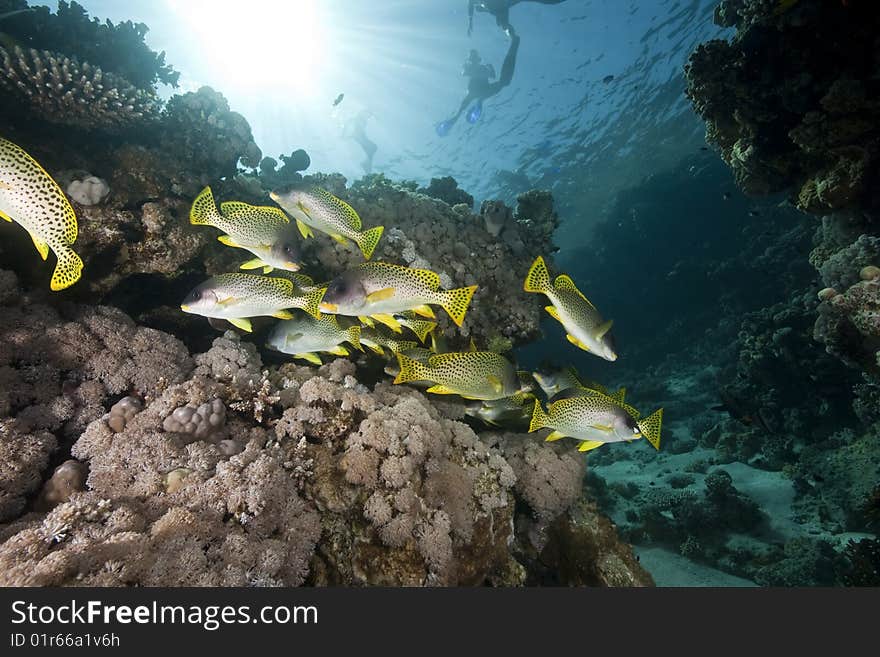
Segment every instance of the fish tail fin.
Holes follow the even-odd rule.
[[[80,279],[82,270],[84,265],[82,260],[72,249],[66,248],[66,249],[55,251],[58,259],[50,284],[51,291],[58,291],[66,288],[74,284]]]
[[[526,292],[541,293],[548,291],[551,287],[549,272],[542,256],[538,256],[533,263],[530,268],[525,279],[523,288]]]
[[[456,324],[457,326],[461,327],[466,313],[472,298],[478,286],[474,285],[468,287],[458,288],[441,292],[442,298],[440,304]]]
[[[321,287],[314,290],[307,292],[305,296],[306,302],[303,309],[318,320],[321,317],[320,304],[327,289],[326,287]]]
[[[544,411],[541,405],[540,400],[536,398],[530,423],[529,430],[530,433],[549,426],[550,418]]]
[[[638,421],[637,424],[643,435],[655,449],[660,450],[660,436],[662,421],[663,409],[661,408],[650,415]]]
[[[215,225],[215,220],[220,216],[210,187],[205,187],[197,196],[193,202],[190,211],[190,223],[194,225]]]
[[[395,379],[394,384],[406,383],[408,382],[424,380],[428,379],[428,368],[421,363],[408,357],[401,353],[396,354],[400,370]]]
[[[374,228],[358,233],[356,240],[358,246],[362,252],[366,260],[370,259],[384,231],[384,226],[379,226]]]
[[[348,341],[358,349],[358,350],[363,352],[364,350],[360,340],[361,326],[357,325],[353,325],[347,329],[348,337]]]

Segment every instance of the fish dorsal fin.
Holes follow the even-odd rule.
[[[285,213],[277,207],[269,206],[255,206],[239,201],[227,201],[220,204],[220,212],[226,218],[232,220],[244,218],[261,214],[268,215],[281,222],[285,223],[289,223],[289,219]]]
[[[428,364],[430,368],[439,367],[446,363],[458,360],[462,355],[461,353],[455,352],[435,354],[429,357]]]
[[[316,194],[338,209],[346,216],[348,225],[358,231],[362,229],[362,223],[358,214],[349,204],[322,188],[315,188]]]
[[[568,275],[562,274],[555,279],[554,284],[555,289],[574,292],[588,304],[590,308],[595,309],[595,307],[576,286],[573,281]]]
[[[623,405],[625,401],[626,391],[626,387],[621,387],[615,392],[609,395],[613,399],[622,405]]]
[[[409,272],[417,277],[419,280],[433,291],[437,291],[439,288],[441,283],[439,274],[433,271],[424,269],[410,269]]]

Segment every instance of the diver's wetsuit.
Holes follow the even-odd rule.
[[[514,34],[502,65],[500,77],[494,82],[490,81],[493,72],[491,66],[479,65],[471,69],[468,92],[455,115],[437,125],[438,134],[445,135],[458,119],[468,106],[475,102],[480,103],[484,100],[499,93],[503,88],[509,85],[513,77],[520,38]]]
[[[509,20],[509,9],[520,2],[526,1],[537,2],[543,4],[559,4],[565,0],[469,0],[468,7],[468,16],[469,20],[468,29],[468,35],[471,35],[473,24],[473,15],[475,10],[486,12],[494,16],[499,27],[512,36],[514,32]]]

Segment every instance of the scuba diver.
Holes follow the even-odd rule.
[[[520,40],[518,35],[513,33],[508,51],[503,62],[500,77],[495,81],[491,81],[495,76],[495,71],[491,64],[484,64],[477,51],[472,49],[469,56],[464,65],[462,75],[469,78],[468,91],[455,115],[441,122],[435,126],[438,136],[446,136],[463,112],[470,106],[466,117],[468,122],[473,124],[479,119],[482,113],[482,102],[486,99],[499,93],[502,89],[510,84],[514,73],[516,58]]]
[[[474,11],[486,12],[494,16],[498,25],[508,36],[512,36],[514,32],[509,20],[509,9],[520,2],[527,1],[538,2],[542,4],[559,4],[565,0],[468,0],[468,37],[472,32]]]
[[[351,132],[350,137],[361,146],[364,151],[366,158],[361,164],[366,174],[370,174],[372,171],[373,158],[377,150],[377,144],[369,139],[366,134],[366,126],[367,122],[373,115],[370,110],[365,109],[360,112],[351,120],[350,125]]]

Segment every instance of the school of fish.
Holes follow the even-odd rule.
[[[366,348],[377,357],[391,358],[384,368],[396,383],[425,387],[427,393],[458,396],[466,400],[465,414],[489,425],[527,426],[530,433],[550,429],[545,441],[573,438],[583,453],[608,443],[631,442],[642,437],[659,450],[663,408],[645,416],[626,402],[624,387],[612,393],[599,384],[583,380],[572,367],[555,372],[522,372],[502,354],[478,350],[472,339],[469,351],[449,352],[437,330],[436,305],[460,328],[478,285],[444,290],[437,272],[370,260],[384,232],[383,225],[365,229],[356,210],[347,203],[316,185],[299,184],[269,193],[276,206],[257,206],[234,200],[217,204],[208,186],[191,203],[190,224],[220,229],[219,242],[249,252],[253,257],[239,265],[243,271],[218,274],[195,287],[180,304],[181,310],[217,321],[223,319],[242,331],[253,332],[252,318],[269,317],[279,320],[268,338],[267,347],[319,366],[322,354],[343,357]],[[43,167],[21,147],[0,137],[0,219],[17,223],[28,232],[41,258],[46,261],[50,249],[58,259],[50,283],[51,290],[60,291],[79,281],[84,264],[72,248],[78,233],[77,217],[65,194]],[[611,326],[566,273],[552,279],[546,263],[540,255],[530,264],[522,290],[547,297],[546,312],[563,326],[567,340],[577,348],[613,363],[619,357]],[[317,283],[305,273],[300,240],[315,237],[316,230],[342,244],[355,243],[366,260],[325,283]]]

